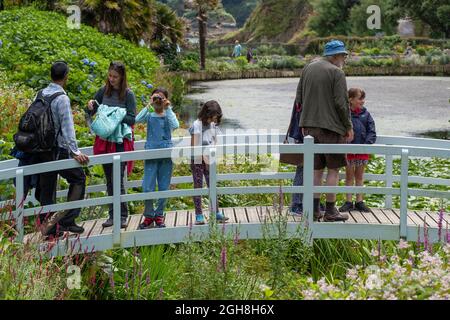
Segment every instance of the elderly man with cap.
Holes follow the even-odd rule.
[[[353,140],[353,131],[349,108],[347,88],[345,74],[342,69],[345,63],[348,53],[343,42],[336,40],[326,43],[323,57],[312,62],[304,68],[297,90],[296,102],[302,105],[302,113],[300,123],[304,136],[312,136],[317,144],[338,144]],[[324,168],[328,170],[326,181],[326,186],[337,186],[339,179],[339,168],[346,166],[345,154],[316,154],[314,160],[314,185],[318,186],[322,185],[323,174]],[[328,222],[348,220],[348,214],[340,213],[335,206],[336,194],[327,194],[325,214],[323,216],[320,210],[320,194],[314,194],[314,221],[322,220]]]

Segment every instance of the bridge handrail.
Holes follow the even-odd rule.
[[[184,196],[202,195],[209,193],[210,198],[214,199],[217,194],[235,193],[237,190],[241,193],[272,193],[280,187],[247,187],[229,188],[217,187],[217,156],[233,154],[290,153],[304,153],[304,187],[283,187],[288,192],[299,192],[303,190],[305,211],[312,226],[312,215],[307,213],[312,212],[312,193],[317,192],[357,192],[376,193],[390,195],[401,195],[401,212],[400,235],[406,238],[406,220],[408,188],[408,157],[413,156],[429,157],[436,156],[450,159],[450,149],[446,148],[385,145],[353,145],[349,144],[337,145],[324,145],[314,144],[313,137],[306,137],[304,144],[292,144],[272,143],[222,145],[201,147],[176,147],[168,149],[148,150],[102,155],[91,157],[90,165],[113,163],[114,196],[83,200],[52,205],[38,208],[24,209],[23,202],[23,178],[27,175],[79,167],[78,163],[73,159],[52,162],[51,168],[46,163],[23,167],[0,170],[0,180],[9,179],[15,177],[17,181],[16,192],[16,198],[17,208],[14,213],[19,231],[19,238],[23,238],[23,217],[39,209],[54,211],[102,204],[113,203],[115,221],[120,221],[120,202]],[[165,158],[177,159],[204,151],[208,151],[212,160],[210,179],[210,189],[188,189],[128,195],[120,195],[120,163],[126,161]],[[401,162],[400,189],[392,188],[392,165],[386,175],[387,187],[348,187],[344,186],[332,187],[317,187],[312,184],[313,163],[314,153],[357,153],[382,154],[388,157],[401,156]],[[114,243],[120,242],[120,225],[114,224]],[[430,193],[442,197],[448,197],[450,192],[434,190],[426,190]],[[215,212],[214,201],[210,201],[211,205],[211,212]]]
[[[450,140],[424,138],[408,137],[388,136],[382,135],[377,137],[377,145],[401,145],[405,147],[426,147],[435,148],[450,149]],[[236,141],[246,140],[251,141],[259,137],[259,133],[249,134],[233,134],[228,136],[220,135],[218,137],[218,145],[224,145],[223,141],[227,142],[230,141],[234,145]],[[190,146],[191,141],[191,137],[174,137],[174,146],[177,147]],[[19,160],[13,159],[0,162],[0,171],[7,169],[16,168]],[[280,143],[284,142],[285,135],[281,134],[270,134],[269,132],[270,141],[277,141]],[[135,151],[144,150],[145,141],[135,141]],[[84,153],[88,155],[93,155],[93,147],[85,147],[79,149]]]
[[[380,145],[376,144],[370,145],[344,144],[313,144],[310,151],[316,153],[331,153],[340,154],[353,153],[372,154],[400,156],[403,149],[408,148],[409,156],[422,157],[435,157],[450,158],[450,149],[436,148],[398,146],[390,145]],[[164,149],[135,151],[124,153],[116,153],[100,155],[90,157],[90,161],[89,166],[111,163],[115,155],[120,155],[123,162],[156,159],[169,158],[176,159],[190,157],[191,155],[200,154],[211,147],[207,146],[199,147],[176,147]],[[263,145],[257,144],[216,145],[214,148],[217,150],[217,155],[223,155],[236,154],[235,150],[242,151],[243,154],[261,154],[261,149],[265,149],[266,153],[306,153],[304,144],[287,144],[272,143]],[[53,161],[51,167],[44,163],[20,167],[24,171],[24,175],[29,175],[79,167],[81,166],[73,159]],[[19,167],[0,170],[0,180],[9,179],[15,177],[15,172]]]

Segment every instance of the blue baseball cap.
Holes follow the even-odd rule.
[[[338,54],[347,54],[348,56],[348,52],[346,51],[345,44],[341,41],[337,40],[333,40],[325,44],[324,56],[332,56]]]

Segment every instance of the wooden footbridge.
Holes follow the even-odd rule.
[[[85,208],[113,204],[115,221],[120,221],[120,203],[162,198],[191,197],[195,195],[207,196],[210,200],[225,194],[257,194],[304,193],[304,218],[288,215],[286,210],[278,207],[266,206],[227,208],[219,208],[230,220],[223,227],[225,232],[238,233],[239,239],[258,239],[264,236],[276,236],[276,222],[283,220],[286,224],[288,237],[299,237],[299,227],[307,227],[311,239],[325,238],[397,240],[401,238],[416,242],[418,237],[424,238],[421,232],[425,227],[430,242],[442,241],[450,221],[450,217],[447,212],[440,218],[438,212],[408,210],[408,196],[419,196],[443,199],[450,199],[450,180],[447,172],[445,178],[434,178],[408,175],[408,159],[412,157],[434,157],[446,159],[450,158],[450,141],[442,140],[384,136],[379,137],[376,145],[315,145],[312,137],[306,137],[304,144],[282,144],[284,137],[278,134],[254,134],[221,135],[215,147],[190,147],[190,137],[176,138],[173,149],[143,150],[144,142],[138,142],[134,152],[92,156],[89,166],[113,163],[114,195],[91,198],[91,194],[107,191],[105,185],[89,185],[86,190],[86,200],[66,202],[40,207],[32,195],[24,195],[24,176],[80,166],[75,160],[67,160],[22,167],[17,167],[17,160],[0,162],[0,182],[12,184],[12,178],[16,179],[15,199],[5,199],[1,204],[13,203],[12,212],[4,212],[2,219],[14,219],[18,233],[17,241],[36,242],[52,255],[60,255],[100,251],[118,247],[127,248],[138,246],[184,242],[191,238],[199,240],[208,238],[210,225],[194,226],[195,215],[192,209],[166,212],[166,228],[138,230],[138,226],[142,219],[142,214],[130,215],[127,229],[121,229],[117,222],[113,227],[105,228],[101,225],[104,219],[78,222],[86,229],[82,235],[68,235],[56,241],[43,241],[39,233],[24,234],[24,218],[41,213],[52,212],[76,208]],[[182,159],[189,159],[192,154],[208,154],[211,160],[210,171],[210,188],[196,189],[176,189],[160,192],[120,194],[120,162],[171,157],[175,163]],[[380,155],[386,158],[385,174],[366,174],[365,181],[384,181],[383,187],[340,187],[313,186],[313,163],[314,153],[366,153]],[[222,187],[217,184],[223,181],[266,180],[294,179],[294,173],[277,173],[277,166],[266,172],[221,174],[217,172],[217,164],[221,157],[227,155],[246,155],[256,160],[258,155],[276,155],[280,153],[304,153],[304,186],[256,186]],[[385,196],[384,208],[372,208],[370,212],[351,211],[349,220],[344,223],[314,222],[312,217],[313,197],[314,192],[327,193],[352,193],[381,194]],[[192,183],[192,176],[172,177],[172,185]],[[412,183],[422,185],[445,186],[444,191],[409,187]],[[393,175],[393,158],[401,158],[401,175]],[[143,181],[126,181],[126,189],[140,187]],[[400,196],[400,209],[393,209],[392,196]],[[209,201],[210,207],[205,213],[209,222],[209,212],[215,212],[214,201]],[[57,192],[58,200],[68,195],[66,189]],[[83,149],[83,153],[92,154],[92,148]],[[268,234],[262,230],[267,226],[273,231]],[[23,204],[30,202],[34,205],[25,208]],[[394,187],[394,183],[399,183],[399,187]]]

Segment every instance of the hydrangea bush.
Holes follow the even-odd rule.
[[[315,282],[310,278],[299,280],[297,284],[298,288],[299,298],[307,300],[330,299],[361,300],[359,299],[377,300],[381,299],[396,300],[450,299],[450,243],[441,246],[434,252],[427,250],[417,253],[408,242],[400,241],[394,254],[386,256],[381,255],[379,251],[373,251],[372,255],[376,263],[366,267],[356,266],[347,270],[347,274],[345,280],[335,280],[330,282],[323,278]]]

